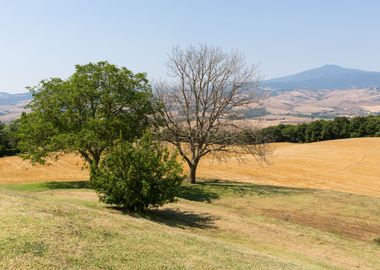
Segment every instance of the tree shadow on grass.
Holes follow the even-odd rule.
[[[54,181],[50,182],[47,182],[43,184],[49,189],[91,189],[89,181],[64,181],[56,182],[58,181]]]
[[[186,228],[198,228],[202,229],[211,228],[215,228],[214,222],[217,218],[214,216],[207,214],[201,214],[190,211],[186,211],[178,209],[179,208],[174,209],[168,208],[161,209],[151,209],[139,215],[147,219],[173,227]]]
[[[135,218],[141,218],[149,220],[157,223],[164,224],[171,227],[175,227],[184,229],[187,228],[194,228],[205,229],[216,228],[213,221],[217,220],[217,217],[207,214],[203,213],[201,214],[190,211],[185,211],[178,208],[173,209],[169,208],[149,209],[143,212],[132,212],[123,208],[117,207],[110,207],[113,209],[121,212],[124,214],[131,216]]]
[[[53,181],[49,182],[25,183],[10,184],[6,184],[3,186],[8,189],[16,191],[37,192],[52,190],[65,189],[89,189],[91,188],[89,182],[89,181]]]
[[[202,183],[198,184],[187,184],[180,187],[180,191],[178,197],[188,200],[192,201],[205,202],[210,203],[214,200],[220,198],[219,194],[208,189],[205,183]]]
[[[261,185],[249,183],[217,180],[212,180],[208,181],[200,181],[196,184],[185,184],[180,187],[180,193],[178,197],[186,200],[207,203],[211,203],[215,200],[225,197],[264,196],[279,196],[300,195],[313,192],[316,190],[303,188],[295,188],[279,186],[265,185]],[[187,228],[199,228],[203,229],[212,228],[216,228],[214,221],[218,219],[217,217],[204,213],[198,213],[190,211],[185,211],[178,208],[168,208],[150,209],[141,213],[132,212],[119,207],[111,207],[111,208],[133,217],[146,219],[172,227]]]
[[[208,202],[212,202],[212,200],[218,199],[222,196],[229,195],[243,197],[248,195],[271,196],[281,196],[298,195],[315,192],[315,189],[301,188],[286,187],[282,186],[268,185],[261,185],[257,184],[229,181],[219,180],[214,180],[203,181],[196,184],[190,185],[185,185],[181,187],[181,193],[179,197],[189,200],[195,201]]]

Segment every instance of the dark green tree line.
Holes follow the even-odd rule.
[[[319,120],[311,122],[311,123],[295,125],[286,125],[282,124],[275,126],[265,128],[261,130],[261,135],[273,142],[289,142],[304,143],[338,139],[361,137],[380,137],[380,116],[371,115],[371,116],[347,118],[349,117],[338,117],[333,120]]]
[[[13,155],[17,154],[19,151],[18,147],[17,130],[19,120],[16,120],[6,124],[1,122],[0,123],[0,157],[6,156]]]

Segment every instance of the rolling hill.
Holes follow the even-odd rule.
[[[18,103],[28,101],[32,99],[32,94],[28,92],[28,93],[11,94],[11,93],[4,92],[0,92],[0,105],[14,105]]]
[[[259,116],[262,126],[268,126],[280,124],[297,124],[311,121],[315,119],[331,119],[340,116],[345,116],[349,117],[358,116],[365,116],[371,114],[380,114],[380,72],[374,72],[345,68],[335,65],[325,65],[321,67],[301,72],[293,75],[267,80],[262,82],[262,86],[267,89],[269,94],[265,100],[263,100],[261,111],[266,112]],[[249,116],[249,111],[245,113]]]
[[[27,93],[13,94],[4,92],[0,92],[0,121],[3,122],[8,122],[18,118],[25,109],[24,108],[27,103],[32,99],[32,97],[31,93]]]

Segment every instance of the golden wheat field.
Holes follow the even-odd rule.
[[[232,157],[221,162],[209,157],[201,162],[198,172],[198,177],[205,179],[216,179],[242,181],[264,184],[334,190],[380,197],[380,138],[359,138],[304,144],[279,143],[271,145],[272,153],[269,158],[269,164],[262,164],[249,156],[242,162]],[[6,157],[0,159],[0,183],[35,182],[58,180],[81,180],[89,178],[87,169],[83,169],[83,164],[80,158],[74,155],[66,155],[50,166],[33,165],[17,157]]]
[[[199,171],[199,177],[204,178],[208,178],[254,182],[260,184],[268,184],[297,187],[302,187],[350,192],[365,195],[380,196],[380,138],[357,138],[351,139],[328,141],[306,144],[299,144],[281,143],[272,145],[273,152],[269,158],[269,165],[260,164],[252,158],[247,158],[247,162],[239,162],[235,159],[231,158],[222,163],[208,159],[203,162]]]

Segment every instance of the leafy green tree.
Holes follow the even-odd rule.
[[[15,154],[19,152],[18,145],[18,140],[19,142],[18,135],[18,131],[20,119],[16,119],[6,124],[4,128],[4,134],[6,142],[7,142],[8,152],[12,154]]]
[[[182,175],[182,166],[177,161],[177,155],[170,152],[166,147],[162,147],[158,142],[153,142],[150,134],[145,134],[142,139],[134,142],[121,142],[112,150],[107,155],[100,163],[99,169],[92,171],[93,184],[100,196],[101,201],[106,203],[123,207],[133,211],[142,211],[150,207],[157,207],[169,202],[173,202],[179,191],[179,188],[184,178]]]
[[[355,117],[350,120],[349,128],[350,136],[351,137],[359,137],[368,135],[366,133],[365,127],[366,123],[366,118],[364,117]]]
[[[371,115],[364,117],[355,117],[351,118],[343,117],[338,117],[331,121],[319,120],[307,124],[293,125],[286,125],[282,124],[265,128],[260,131],[261,134],[272,142],[310,142],[339,139],[358,137],[371,137],[373,136],[380,137],[380,116]]]
[[[319,121],[315,121],[310,123],[309,123],[305,131],[305,138],[306,142],[314,142],[319,141],[321,140],[322,126],[321,122]]]
[[[261,132],[264,135],[262,136],[267,138],[269,142],[280,142],[284,141],[283,137],[282,136],[282,130],[285,126],[283,124],[279,124],[281,125],[267,127],[267,128],[262,129]]]
[[[346,117],[337,117],[332,121],[334,121],[336,125],[334,126],[336,127],[335,129],[336,139],[350,138],[350,129],[349,131],[350,120]]]
[[[369,116],[366,121],[364,126],[366,134],[368,134],[368,136],[380,136],[380,116]]]
[[[151,100],[151,88],[144,73],[136,74],[124,67],[120,68],[107,62],[99,62],[76,66],[76,71],[67,79],[54,78],[41,81],[39,85],[30,88],[33,94],[33,101],[27,106],[30,112],[25,114],[21,117],[18,129],[19,147],[24,157],[30,159],[34,162],[45,163],[48,157],[58,158],[60,154],[67,152],[78,152],[93,168],[97,167],[103,154],[111,148],[117,139],[130,140],[140,137],[149,124],[149,115],[152,111]]]
[[[292,142],[303,142],[304,140],[304,135],[306,127],[303,125],[284,125],[281,131],[281,138],[283,141]]]
[[[5,124],[1,122],[0,123],[0,156],[4,156],[8,147],[5,132]]]

